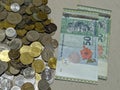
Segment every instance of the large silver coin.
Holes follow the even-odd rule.
[[[13,12],[18,12],[20,9],[20,5],[17,3],[12,3],[10,7]]]
[[[29,79],[34,77],[35,76],[35,72],[32,67],[29,67],[25,69],[24,68],[23,73],[24,77],[28,79],[29,77]]]

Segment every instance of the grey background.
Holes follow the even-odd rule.
[[[112,10],[112,17],[111,32],[111,36],[110,49],[109,62],[108,79],[107,81],[101,80],[99,80],[98,85],[93,85],[89,84],[77,83],[64,81],[60,81],[56,80],[52,85],[51,84],[52,90],[120,90],[120,38],[119,40],[120,32],[120,0],[49,0],[49,6],[51,7],[52,11],[51,15],[50,16],[53,20],[53,22],[57,24],[58,28],[58,29],[54,38],[57,38],[59,41],[59,36],[61,21],[62,11],[63,9],[61,8],[77,8],[76,5],[78,4],[92,6],[102,8],[108,9]],[[57,53],[57,50],[56,51]]]

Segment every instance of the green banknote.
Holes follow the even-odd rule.
[[[61,31],[59,45],[58,54],[58,58],[56,72],[56,79],[73,81],[80,82],[92,83],[96,83],[98,79],[98,46],[97,27],[97,22],[98,18],[96,13],[86,12],[78,10],[72,9],[64,9],[64,10],[61,22]]]
[[[98,16],[97,27],[99,28],[97,29],[98,31],[97,30],[98,34],[97,32],[98,40],[98,58],[99,74],[99,78],[102,79],[107,79],[108,63],[109,48],[110,34],[110,26],[111,20],[110,16],[111,12],[110,10],[103,9],[92,7],[80,5],[78,5],[79,10],[86,11],[94,12],[98,13],[99,18]]]

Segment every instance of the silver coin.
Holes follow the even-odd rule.
[[[4,30],[0,30],[0,42],[1,42],[5,39],[6,35],[5,37],[5,31]]]
[[[38,86],[39,90],[48,90],[49,86],[49,83],[45,80],[41,80],[38,82]]]
[[[29,67],[25,69],[24,68],[23,73],[24,77],[28,79],[29,78],[33,78],[35,76],[35,72],[32,67]]]
[[[4,90],[10,90],[12,86],[12,81],[8,79],[3,79],[1,82],[1,86],[3,87],[0,87]]]
[[[10,89],[13,90],[21,90],[21,88],[17,86],[14,86]]]
[[[12,3],[10,7],[13,12],[18,12],[20,9],[20,5],[17,3]]]
[[[27,83],[28,82],[33,84],[33,86],[36,82],[36,81],[35,77],[34,77],[30,79],[26,79],[26,77],[24,81],[26,81],[23,83]]]
[[[9,38],[15,37],[17,34],[15,29],[11,27],[10,27],[6,29],[5,32],[6,36]]]
[[[22,43],[21,39],[17,38],[16,38],[12,40],[11,40],[8,45],[10,48],[11,49],[16,49],[17,50],[21,48],[22,44]]]
[[[13,83],[17,86],[21,87],[24,83],[25,81],[24,82],[25,79],[23,75],[19,75],[17,76],[13,79]]]
[[[0,62],[0,75],[1,75],[6,71],[8,67],[8,63],[1,61]]]
[[[51,69],[48,67],[47,66],[43,72],[42,71],[41,78],[46,80],[48,81],[53,78],[52,77]]]
[[[10,50],[9,46],[6,44],[4,44],[0,43],[0,51],[5,50]]]

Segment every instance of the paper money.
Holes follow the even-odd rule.
[[[97,14],[88,12],[85,12],[73,9],[64,9],[64,11],[61,24],[61,30],[59,46],[58,55],[58,59],[56,73],[56,79],[68,80],[73,81],[79,82],[96,83],[98,79],[98,52],[97,54],[98,38],[96,37],[97,33],[96,31],[97,25]]]
[[[107,79],[108,63],[109,48],[110,34],[110,24],[111,20],[110,17],[111,11],[109,10],[103,9],[92,7],[80,5],[78,5],[78,9],[80,10],[94,12],[98,13],[99,18],[98,16],[97,27],[98,27],[97,31],[98,30],[97,34],[98,38],[98,58],[99,74],[99,78],[102,79]]]

